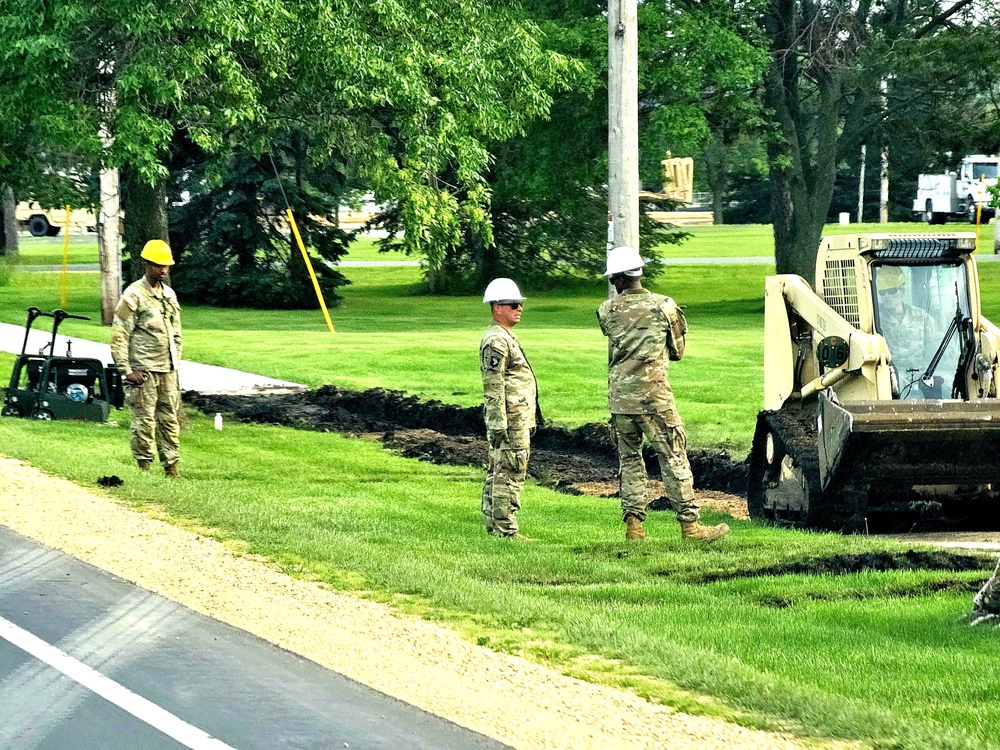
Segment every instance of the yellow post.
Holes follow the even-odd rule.
[[[289,222],[298,246],[300,250],[309,273],[310,277],[327,325],[331,333],[335,332],[333,324],[329,314],[316,276],[311,261],[305,248],[298,229],[291,208],[286,209]]]
[[[985,195],[985,175],[983,174],[980,178],[980,194],[976,209],[976,249],[978,250],[980,231],[980,225],[982,205]]]
[[[61,284],[61,288],[60,307],[64,310],[67,306],[68,264],[70,219],[71,211],[70,206],[66,204],[66,218],[64,230],[63,255],[63,264]]]

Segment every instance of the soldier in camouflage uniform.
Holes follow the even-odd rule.
[[[525,480],[530,450],[530,436],[536,425],[537,388],[534,374],[512,330],[520,321],[523,298],[513,280],[500,278],[490,282],[484,295],[484,303],[490,303],[493,320],[484,333],[479,347],[489,453],[488,474],[482,493],[482,516],[487,533],[497,536],[524,539],[519,533],[516,513],[520,507],[520,496]]]
[[[972,625],[990,622],[995,624],[1000,618],[1000,561],[992,576],[980,590],[974,598],[972,616]]]
[[[693,488],[693,478],[686,454],[686,438],[667,377],[668,360],[680,360],[684,351],[686,324],[681,310],[671,298],[650,292],[642,287],[640,279],[644,262],[634,248],[620,247],[609,252],[606,273],[618,294],[601,304],[597,312],[601,330],[609,339],[608,396],[611,423],[620,459],[620,499],[627,540],[638,540],[646,536],[643,526],[647,504],[647,476],[642,456],[642,443],[644,435],[658,455],[666,495],[676,513],[684,537],[707,541],[715,540],[729,531],[726,524],[710,527],[701,526]]]
[[[906,283],[903,271],[899,266],[884,266],[879,269],[877,277],[879,316],[879,330],[885,339],[891,354],[891,361],[899,379],[900,397],[918,399],[926,397],[920,379],[933,358],[942,339],[945,331],[927,311],[906,302]],[[954,339],[938,369],[954,371],[957,366],[958,339]],[[940,398],[944,396],[936,392],[933,397]]]
[[[125,374],[126,400],[133,413],[131,450],[140,470],[148,471],[154,458],[154,444],[167,476],[178,477],[179,443],[180,429],[178,419],[180,396],[177,373],[182,351],[180,308],[175,292],[164,282],[169,266],[174,264],[169,246],[161,240],[152,240],[145,245],[140,256],[144,261],[145,273],[143,278],[130,285],[121,296],[114,316],[111,349],[114,362]]]

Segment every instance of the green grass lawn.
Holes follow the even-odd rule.
[[[331,312],[338,333],[329,335],[319,311],[255,311],[186,306],[183,314],[186,358],[249,371],[315,386],[327,383],[353,388],[387,387],[466,406],[481,403],[477,345],[488,320],[488,309],[478,297],[432,297],[420,295],[419,268],[346,268],[354,283],[345,289],[343,302]],[[747,453],[755,413],[762,398],[762,288],[767,266],[670,267],[652,287],[674,295],[686,307],[691,331],[685,360],[671,367],[671,379],[694,446],[729,447],[736,454]],[[529,295],[522,324],[516,329],[537,374],[542,410],[548,419],[567,425],[606,420],[606,344],[593,315],[606,290],[602,281],[565,290]],[[58,306],[60,274],[16,274],[0,296],[0,321],[22,325],[29,304],[48,310]],[[99,292],[97,274],[72,274],[69,279],[69,311],[94,317],[91,323],[66,321],[60,331],[107,342],[111,331],[99,326]]]
[[[17,265],[62,265],[64,254],[64,238],[62,234],[55,237],[42,237],[20,236]],[[98,263],[99,259],[98,254],[97,237],[96,233],[78,234],[70,234],[68,264],[81,264]]]
[[[315,386],[327,383],[358,389],[382,386],[469,407],[481,402],[476,348],[489,313],[478,297],[433,297],[420,294],[419,268],[344,268],[353,283],[343,290],[344,300],[331,312],[338,333],[329,335],[319,311],[261,311],[185,306],[185,356],[197,361],[240,369]],[[685,360],[671,367],[671,379],[693,448],[727,448],[738,459],[748,452],[755,415],[762,401],[762,303],[764,278],[774,267],[764,264],[727,266],[669,266],[651,286],[685,305],[691,330]],[[602,281],[543,292],[525,291],[529,298],[518,334],[537,374],[543,413],[553,421],[570,426],[606,420],[606,345],[593,314],[606,292]],[[53,310],[59,303],[60,274],[16,274],[0,296],[0,321],[22,325],[27,305]],[[69,275],[69,310],[94,317],[91,323],[65,322],[64,333],[108,341],[110,330],[99,326],[99,287],[96,273]],[[983,263],[981,271],[985,315],[1000,322],[1000,267]],[[756,228],[747,228],[747,238],[755,236]]]
[[[995,748],[1000,719],[994,688],[1000,667],[995,630],[968,628],[971,588],[984,581],[989,572],[869,572],[839,576],[753,575],[757,571],[783,562],[903,547],[888,540],[789,531],[729,520],[734,532],[716,545],[683,542],[671,513],[654,513],[646,524],[652,538],[640,544],[625,544],[615,499],[566,496],[530,483],[525,491],[520,523],[536,543],[518,543],[486,537],[479,526],[480,469],[436,466],[394,456],[373,443],[292,429],[228,423],[221,433],[197,413],[182,436],[184,481],[168,482],[157,473],[139,474],[129,458],[125,412],[114,425],[0,419],[0,451],[90,487],[101,475],[118,474],[126,483],[112,493],[128,502],[198,528],[276,562],[287,572],[358,592],[455,627],[476,643],[525,655],[573,675],[626,688],[682,710],[811,735],[861,738],[883,748]]]
[[[773,257],[774,251],[773,233],[771,225],[722,225],[682,227],[692,237],[679,246],[669,245],[661,246],[661,256],[670,258],[739,257]],[[963,232],[976,231],[972,225],[960,223],[950,223],[943,226],[930,226],[924,223],[912,222],[896,222],[883,225],[872,222],[844,226],[829,223],[824,229],[824,234],[836,234],[885,232],[900,233],[940,231]],[[979,242],[980,252],[992,253],[994,225],[981,225]]]
[[[683,245],[661,245],[660,252],[665,257],[677,258],[736,257],[771,257],[774,252],[773,233],[770,225],[725,225],[684,227],[691,236]],[[63,261],[63,236],[39,238],[21,235],[18,263],[22,265],[60,265]],[[880,224],[869,222],[861,225],[854,224],[846,226],[831,223],[825,227],[824,234],[835,234],[855,232],[881,232],[974,231],[974,227],[958,222],[933,227],[919,222]],[[345,260],[358,261],[388,261],[417,259],[400,252],[379,252],[376,240],[370,237],[359,237],[351,246]],[[85,235],[72,234],[70,238],[70,264],[98,263],[97,234],[89,233]],[[980,245],[983,252],[992,252],[994,224],[981,226]]]
[[[795,532],[729,520],[734,533],[710,547],[683,542],[671,514],[652,514],[647,543],[625,545],[615,499],[571,497],[531,484],[525,489],[522,528],[539,542],[519,545],[485,537],[478,522],[481,469],[440,467],[396,457],[372,443],[292,429],[231,424],[218,433],[207,418],[194,414],[182,437],[184,481],[172,482],[134,470],[128,452],[127,413],[119,412],[115,426],[0,419],[0,451],[91,487],[101,475],[117,474],[127,481],[114,495],[212,533],[275,561],[287,572],[363,593],[457,628],[473,641],[525,655],[587,679],[619,685],[681,709],[813,735],[861,738],[876,747],[937,750],[999,747],[1000,711],[994,688],[1000,667],[995,630],[968,628],[971,591],[989,572],[900,571],[833,576],[753,574],[781,562],[905,547],[884,539]],[[184,312],[187,357],[307,383],[391,387],[463,405],[480,403],[476,348],[489,314],[477,297],[421,297],[416,268],[347,269],[353,283],[333,313],[338,333],[330,335],[318,311],[267,312],[187,306]],[[694,446],[726,445],[745,454],[761,394],[762,288],[768,265],[671,267],[654,286],[686,305],[692,329],[687,356],[670,374]],[[605,419],[605,344],[592,313],[606,292],[602,281],[530,296],[519,333],[538,375],[545,415],[565,425]],[[0,321],[22,324],[29,303],[49,310],[58,304],[59,274],[16,274],[0,294]],[[69,310],[99,317],[97,274],[72,274]],[[1000,321],[1000,267],[987,263],[981,268],[985,314]],[[66,322],[65,333],[107,341],[109,332],[95,322]],[[0,372],[7,373],[14,358],[0,353]]]

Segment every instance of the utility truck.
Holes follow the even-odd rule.
[[[790,525],[861,532],[889,528],[1000,528],[1000,330],[982,315],[974,233],[936,233],[920,234],[875,234],[832,236],[821,240],[813,285],[798,275],[779,275],[766,278],[764,334],[764,410],[759,414],[750,462],[748,501],[750,516]]]
[[[996,211],[988,205],[991,197],[986,188],[997,184],[1000,156],[971,155],[962,158],[956,171],[945,174],[922,174],[918,176],[918,187],[912,210],[917,213],[929,224],[942,224],[949,218],[964,219],[975,225],[977,219],[977,206],[982,206],[980,220],[985,223]]]

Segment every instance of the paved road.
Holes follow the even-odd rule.
[[[415,748],[467,750],[505,747],[499,743],[375,691],[234,628],[201,615],[0,527],[0,747],[26,750],[154,750],[178,748],[260,750],[287,748]]]
[[[302,388],[302,385],[235,370],[183,360],[179,368],[179,378],[182,389],[206,392],[230,392],[237,393],[270,390],[284,388]],[[110,346],[80,338],[57,335],[55,349],[57,355],[64,356],[69,342],[73,356],[95,358],[107,364],[111,363]],[[24,339],[24,327],[0,322],[0,351],[20,354]],[[33,328],[29,336],[27,353],[36,353],[51,341],[51,318],[38,318],[36,325],[49,326],[47,334],[44,328]]]

